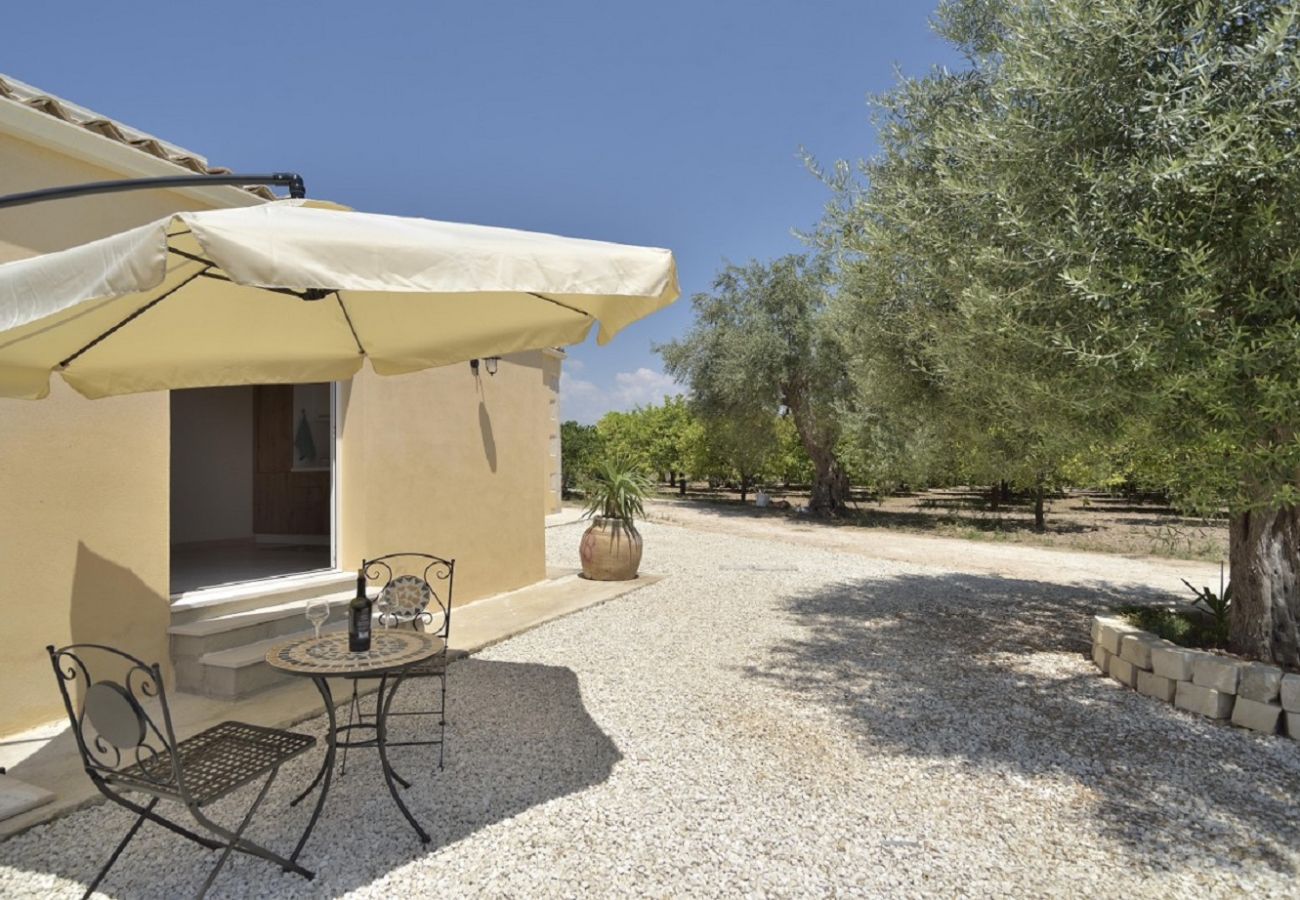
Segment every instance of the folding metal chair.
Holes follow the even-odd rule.
[[[315,737],[232,721],[224,722],[183,741],[176,740],[159,665],[151,665],[112,647],[95,644],[75,644],[59,649],[47,647],[87,775],[106,798],[139,815],[87,889],[84,898],[92,894],[146,819],[205,847],[223,852],[197,894],[204,897],[233,849],[267,860],[312,880],[314,873],[242,836],[283,764],[315,746]],[[206,817],[202,808],[265,776],[266,780],[238,826],[231,830]],[[182,803],[200,827],[217,838],[200,835],[154,811],[162,798]],[[144,806],[123,796],[123,792],[141,793],[152,797]],[[68,685],[81,690],[79,711]],[[86,657],[93,659],[100,677],[93,676]]]
[[[437,705],[428,709],[388,712],[387,716],[437,716],[438,738],[425,740],[388,741],[387,746],[438,746],[438,770],[444,766],[448,648],[455,561],[423,553],[393,553],[362,562],[362,569],[368,582],[383,583],[376,601],[379,623],[385,627],[400,627],[406,625],[441,639],[441,649],[436,655],[404,669],[404,680],[420,678],[437,678],[438,687],[435,697]],[[354,721],[365,722],[360,703],[357,679],[353,679],[353,689],[349,709],[349,727]],[[405,788],[410,784],[399,775],[394,775]],[[345,772],[347,752],[345,747],[342,764]]]

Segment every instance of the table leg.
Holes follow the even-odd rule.
[[[291,805],[295,805],[309,794],[316,784],[323,781],[318,799],[309,822],[290,858],[294,863],[298,859],[318,820],[326,799],[331,783],[336,753],[337,737],[336,715],[330,687],[325,677],[312,678],[324,701],[328,722],[326,735],[327,747],[323,764],[312,783]]]
[[[381,767],[387,787],[396,804],[416,832],[422,842],[426,844],[430,842],[430,837],[423,829],[403,802],[395,783],[395,775],[389,762],[386,747],[386,720],[393,697],[404,676],[398,670],[392,689],[385,691],[388,675],[381,677],[376,712],[377,738],[376,742],[381,762]]]

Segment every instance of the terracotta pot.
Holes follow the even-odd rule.
[[[617,519],[596,517],[582,536],[580,547],[583,575],[589,579],[605,581],[631,580],[636,578],[642,554],[642,538],[634,526]]]

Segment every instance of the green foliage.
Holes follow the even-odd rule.
[[[809,484],[814,478],[814,468],[793,421],[789,415],[777,415],[774,425],[774,444],[767,468],[767,475],[784,484]]]
[[[767,429],[779,414],[787,411],[814,469],[812,508],[820,512],[834,512],[843,506],[848,484],[834,450],[840,438],[843,407],[851,397],[851,386],[838,333],[830,316],[829,270],[822,260],[801,256],[788,256],[769,263],[752,262],[744,266],[728,265],[716,276],[712,291],[694,296],[695,323],[686,337],[659,347],[668,371],[691,388],[693,406],[701,420],[739,432],[752,431],[760,421]]]
[[[1198,590],[1183,578],[1183,582],[1193,594],[1194,600],[1180,607],[1123,606],[1119,610],[1126,619],[1136,626],[1182,646],[1201,648],[1225,648],[1229,642],[1229,621],[1231,606],[1231,584],[1224,585],[1222,573],[1219,593],[1206,586]]]
[[[665,397],[662,404],[642,406],[627,412],[613,411],[605,414],[595,427],[604,448],[609,454],[627,461],[646,474],[666,475],[687,470],[693,429],[697,425],[685,398],[679,395],[675,397]]]
[[[940,477],[1051,487],[1079,468],[1081,452],[1122,444],[1146,483],[1168,488],[1186,506],[1211,511],[1295,502],[1300,446],[1292,421],[1300,403],[1299,255],[1294,240],[1300,229],[1300,10],[1280,0],[1236,4],[1126,0],[949,0],[940,7],[938,27],[966,53],[971,67],[908,80],[877,100],[882,153],[862,167],[865,189],[843,164],[824,176],[836,191],[816,238],[839,259],[845,282],[841,312],[855,359],[861,413],[853,431],[901,473],[918,462],[896,448],[916,448],[922,468]]]
[[[638,411],[644,419],[646,432],[644,452],[650,467],[656,472],[664,474],[685,471],[690,438],[690,430],[695,423],[685,398],[680,395],[674,397],[665,397],[661,405],[642,408]]]
[[[561,474],[563,491],[567,493],[578,487],[590,473],[593,465],[605,451],[602,440],[595,425],[582,425],[572,420],[561,423]]]
[[[1108,448],[1138,483],[1166,490],[1184,509],[1233,515],[1232,558],[1246,568],[1231,612],[1233,650],[1294,665],[1300,606],[1293,584],[1278,594],[1268,579],[1251,577],[1280,556],[1294,558],[1294,538],[1278,531],[1263,542],[1246,543],[1250,514],[1290,513],[1300,500],[1300,435],[1293,421],[1300,404],[1300,250],[1300,6],[1289,0],[1052,0],[944,0],[937,27],[966,54],[970,67],[903,81],[878,101],[882,153],[862,167],[865,189],[845,164],[824,175],[835,191],[817,238],[845,273],[840,315],[855,359],[862,420],[854,430],[883,450],[916,444],[925,467],[944,477],[1003,478],[1042,491],[1077,469],[1088,448]]]
[[[690,473],[698,477],[727,481],[734,480],[746,489],[767,474],[777,447],[775,419],[761,414],[749,415],[733,414],[728,416],[700,419],[691,449]]]
[[[631,461],[614,456],[607,456],[596,461],[583,485],[586,502],[584,515],[588,517],[597,516],[619,520],[629,527],[634,523],[635,518],[644,516],[644,500],[652,487],[646,478]]]
[[[1207,649],[1224,647],[1225,643],[1205,617],[1193,610],[1143,606],[1122,606],[1118,611],[1125,620],[1137,627],[1184,647]]]
[[[1220,590],[1217,594],[1207,586],[1198,589],[1185,579],[1181,579],[1196,599],[1191,603],[1194,607],[1210,616],[1212,635],[1217,642],[1216,646],[1226,646],[1228,640],[1232,598],[1231,600],[1232,588],[1230,583],[1224,586],[1222,572]]]
[[[647,474],[654,470],[647,450],[650,427],[648,419],[640,409],[628,412],[614,411],[606,413],[595,426],[606,455],[621,460]]]

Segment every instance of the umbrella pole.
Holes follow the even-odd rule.
[[[301,199],[306,196],[305,183],[298,173],[284,172],[267,175],[203,175],[169,176],[94,182],[76,185],[68,185],[0,196],[0,208],[88,195],[144,189],[165,189],[178,187],[272,185],[288,187],[292,199]]]

